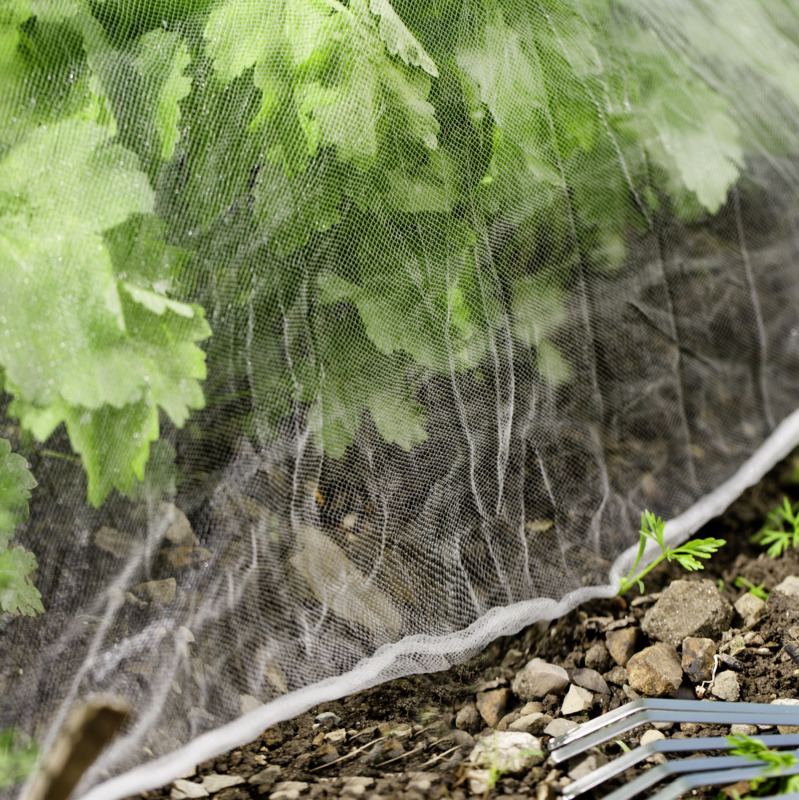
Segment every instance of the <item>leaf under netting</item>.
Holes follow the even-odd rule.
[[[83,780],[78,793],[92,800],[115,800],[175,779],[195,763],[256,736],[262,729],[314,705],[387,679],[464,660],[493,638],[615,591],[634,558],[642,510],[666,520],[661,544],[671,552],[799,441],[799,238],[799,12],[784,0],[533,0],[444,0],[433,5],[396,0],[0,0],[0,431],[18,455],[0,449],[0,464],[18,483],[10,496],[0,472],[0,577],[14,575],[17,606],[0,599],[0,730],[12,729],[47,753],[71,708],[101,692],[119,696],[134,710],[118,738]],[[40,484],[23,525],[30,481],[24,458]]]

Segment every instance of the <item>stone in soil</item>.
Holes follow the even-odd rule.
[[[607,763],[608,758],[594,747],[583,758],[576,762],[568,772],[568,776],[573,780],[577,780],[593,772],[600,767]]]
[[[510,690],[506,688],[501,688],[490,691],[479,693],[476,700],[476,707],[480,715],[488,726],[492,727],[496,727],[504,715],[511,695]]]
[[[297,781],[286,781],[277,784],[270,795],[270,800],[298,800],[300,794],[306,791],[309,785],[307,782]]]
[[[651,638],[678,648],[686,637],[698,637],[719,638],[729,627],[733,614],[733,607],[719,593],[716,583],[711,580],[678,580],[672,582],[662,593],[659,599],[645,615],[641,626],[643,631]]]
[[[610,694],[610,690],[606,681],[595,669],[587,668],[576,668],[571,673],[571,678],[573,683],[583,688],[596,693],[605,694]]]
[[[763,614],[766,607],[765,601],[748,592],[743,595],[735,602],[734,607],[736,611],[742,618],[746,627],[754,625]]]
[[[593,704],[593,696],[591,692],[584,688],[576,685],[572,685],[564,698],[561,709],[561,713],[565,716],[584,712],[590,710]]]
[[[711,694],[721,700],[732,702],[737,702],[740,697],[740,685],[738,677],[733,671],[724,671],[717,675],[710,687]]]
[[[489,737],[479,740],[469,756],[469,760],[475,767],[496,768],[507,774],[520,774],[525,772],[535,765],[544,760],[540,740],[528,733],[507,731],[505,732],[495,732]]]
[[[682,643],[682,654],[681,665],[683,670],[694,684],[710,680],[712,676],[714,657],[718,651],[712,639],[701,637],[686,637]]]
[[[194,798],[199,798],[208,797],[209,793],[203,785],[188,780],[178,779],[172,784],[172,788],[170,796],[172,800],[188,800]]]
[[[799,576],[788,576],[776,586],[774,587],[774,591],[780,592],[782,594],[795,597],[799,596]]]
[[[601,673],[607,671],[611,665],[611,657],[605,644],[601,642],[596,642],[586,651],[584,659],[585,667],[591,669],[595,670]]]
[[[177,585],[175,578],[166,578],[168,579],[150,581],[138,584],[132,588],[133,594],[138,597],[147,601],[166,605],[170,604],[175,600]]]
[[[478,731],[482,726],[481,716],[475,704],[470,701],[465,704],[457,713],[455,719],[455,724],[458,729],[471,733]]]
[[[604,677],[608,684],[609,683],[618,686],[623,686],[626,682],[628,677],[626,668],[616,665],[605,673]]]
[[[577,723],[571,720],[560,718],[558,718],[551,721],[544,729],[544,733],[554,738],[561,736],[577,727]]]
[[[263,791],[266,791],[274,785],[281,773],[281,768],[276,765],[271,765],[254,774],[248,778],[248,783],[255,786],[264,787]]]
[[[665,736],[661,731],[654,729],[649,729],[643,733],[640,739],[640,745],[644,746],[651,743],[665,740]],[[666,758],[664,754],[656,752],[650,755],[646,758],[647,763],[660,764],[666,763]]]
[[[342,779],[341,791],[341,795],[347,797],[360,797],[364,795],[367,789],[370,789],[375,783],[375,779],[371,777],[361,776],[351,776]]]
[[[799,725],[778,725],[777,728],[780,734],[794,734],[799,733]],[[799,699],[789,698],[780,698],[772,701],[771,705],[778,705],[799,706]]]
[[[657,643],[642,650],[631,657],[627,665],[629,686],[635,691],[643,695],[660,697],[673,695],[681,685],[682,679],[682,669],[680,660],[674,648],[664,643]]]
[[[552,721],[552,718],[540,712],[532,712],[531,714],[523,715],[508,725],[508,730],[513,731],[520,731],[535,734],[541,734],[548,723]]]
[[[550,694],[562,694],[569,685],[569,676],[565,669],[559,666],[548,663],[539,658],[534,658],[518,672],[512,682],[512,688],[515,694],[523,700],[533,700],[543,698]]]
[[[619,630],[609,631],[606,635],[607,648],[610,655],[617,665],[621,667],[625,667],[629,659],[635,652],[638,633],[638,628],[629,627]]]
[[[209,794],[213,794],[229,787],[244,783],[244,778],[236,775],[225,775],[212,773],[204,776],[202,781],[202,785]]]

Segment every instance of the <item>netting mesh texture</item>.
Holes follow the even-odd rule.
[[[436,0],[0,0],[0,373],[4,438],[31,466],[0,450],[0,729],[13,727],[48,748],[71,706],[102,691],[128,700],[134,710],[122,733],[85,778],[78,793],[112,800],[177,776],[193,758],[211,754],[315,703],[409,671],[432,670],[466,657],[482,643],[609,589],[609,572],[636,538],[642,509],[675,518],[729,481],[796,409],[799,396],[799,14],[789,0]],[[37,482],[23,523],[30,473]]]

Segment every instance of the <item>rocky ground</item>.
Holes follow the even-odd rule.
[[[171,785],[139,796],[143,800],[209,797],[219,800],[355,797],[413,800],[491,795],[546,800],[557,797],[575,778],[643,741],[728,734],[729,727],[692,723],[645,725],[573,761],[557,765],[545,754],[548,742],[579,723],[642,696],[697,698],[723,703],[738,700],[768,703],[797,700],[799,661],[799,553],[791,549],[775,560],[748,540],[785,493],[796,495],[796,459],[781,466],[697,536],[725,538],[729,543],[708,562],[703,572],[686,573],[677,564],[666,564],[647,575],[644,595],[633,589],[623,598],[585,604],[555,623],[534,625],[515,637],[497,641],[470,662],[441,673],[409,677],[319,707],[264,732],[258,740],[201,765]],[[747,786],[727,788],[727,797],[745,793]],[[620,783],[619,778],[596,793],[601,796]],[[692,796],[716,798],[718,788]],[[742,725],[740,732],[757,734],[758,728]]]

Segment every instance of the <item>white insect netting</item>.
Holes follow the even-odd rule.
[[[71,707],[101,692],[127,699],[134,711],[122,731],[83,779],[78,796],[111,800],[166,783],[196,763],[254,738],[265,728],[317,704],[401,675],[441,669],[469,657],[493,639],[615,591],[646,508],[667,519],[670,539],[682,541],[799,443],[799,10],[788,0],[204,0],[0,0],[0,410],[0,726],[33,738],[46,753]]]

